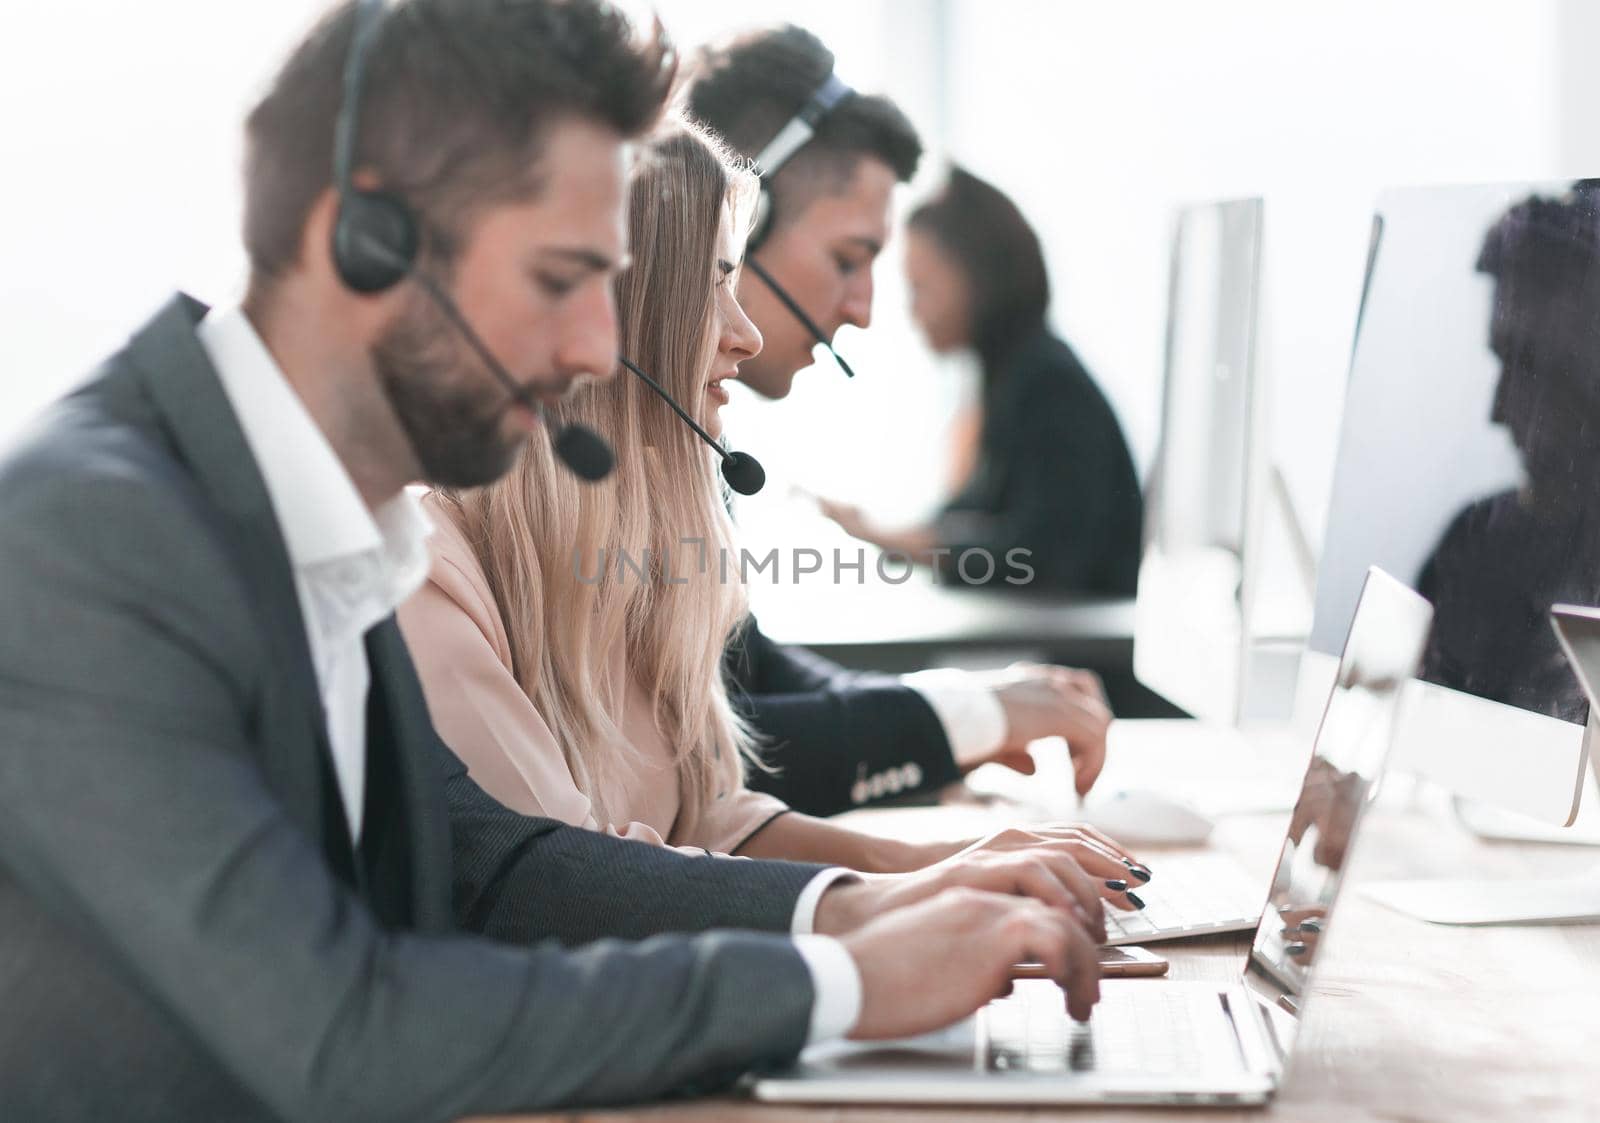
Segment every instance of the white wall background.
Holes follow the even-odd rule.
[[[1578,22],[1600,31],[1591,4],[1492,0],[1357,1],[1313,6],[1251,0],[1198,4],[1166,0],[1136,5],[956,0],[950,43],[950,151],[1008,189],[1041,227],[1059,294],[1054,315],[1118,404],[1142,467],[1147,465],[1157,437],[1168,214],[1186,200],[1254,194],[1266,195],[1264,365],[1273,389],[1271,434],[1275,452],[1315,539],[1321,535],[1371,210],[1379,189],[1390,184],[1543,178],[1600,168],[1600,124],[1591,124],[1592,67],[1585,62],[1600,39],[1567,34]]]
[[[749,0],[737,5],[668,0],[661,15],[682,43],[761,19],[797,18],[835,46],[842,76],[860,88],[893,93],[928,135],[933,171],[947,151],[1013,193],[1044,237],[1058,295],[1054,318],[1106,385],[1144,466],[1154,446],[1170,210],[1194,198],[1267,194],[1267,364],[1277,389],[1273,441],[1314,533],[1320,530],[1371,203],[1382,184],[1544,178],[1600,170],[1600,128],[1588,115],[1600,91],[1591,62],[1600,16],[1586,0],[1355,0],[1317,7],[1245,0],[1108,5],[1079,0]],[[85,371],[175,286],[217,301],[233,296],[243,263],[237,240],[238,121],[270,70],[322,4],[316,0],[247,4],[194,0],[59,0],[11,14],[0,92],[6,171],[0,178],[0,440]],[[783,407],[738,401],[729,430],[764,459],[775,482],[758,507],[783,518],[785,480],[856,497],[890,515],[910,515],[938,497],[946,422],[966,383],[962,371],[931,361],[908,327],[896,251],[880,265],[878,322],[870,333],[843,332],[838,344],[862,374],[853,384],[827,364],[808,372]]]
[[[270,5],[188,2],[124,4],[103,0],[58,0],[9,13],[7,62],[0,70],[5,172],[0,173],[0,261],[0,438],[84,373],[177,286],[217,301],[234,295],[244,261],[237,234],[239,135],[243,114],[274,65],[321,6],[308,0],[278,0]]]

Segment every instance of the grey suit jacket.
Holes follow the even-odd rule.
[[[391,619],[370,632],[369,782],[361,848],[349,844],[288,559],[265,489],[224,394],[193,332],[204,307],[177,297],[85,386],[53,407],[0,462],[0,1117],[9,1120],[443,1120],[467,1113],[642,1099],[792,1056],[802,1044],[814,994],[791,941],[754,931],[685,935],[715,928],[783,931],[812,866],[692,857],[510,813],[483,794],[433,733],[401,636]]]

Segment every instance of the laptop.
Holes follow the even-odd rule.
[[[1012,995],[989,1004],[975,1017],[937,1034],[891,1042],[829,1042],[810,1047],[790,1069],[753,1079],[752,1092],[761,1100],[822,1103],[1250,1105],[1267,1102],[1278,1086],[1296,1037],[1303,998],[1309,992],[1320,945],[1332,923],[1346,858],[1380,777],[1403,687],[1415,672],[1433,615],[1427,601],[1376,568],[1366,577],[1272,884],[1244,971],[1228,984],[1162,980],[1105,980],[1092,1020],[1082,1025],[1069,1020],[1060,988],[1047,980],[1019,980]]]

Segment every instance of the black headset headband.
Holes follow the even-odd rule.
[[[814,136],[821,122],[841,103],[856,92],[831,71],[826,80],[815,90],[792,118],[784,124],[753,160],[760,187],[760,193],[748,243],[750,249],[756,249],[771,231],[774,207],[770,181]]]
[[[340,200],[333,235],[333,260],[343,282],[356,292],[369,293],[384,291],[403,280],[415,264],[420,241],[418,225],[408,207],[396,196],[358,189],[353,181],[367,61],[388,9],[388,0],[358,0],[351,44],[345,63],[342,101],[336,122],[333,161],[334,185]]]
[[[754,159],[758,175],[765,179],[774,176],[814,135],[821,122],[840,103],[855,92],[831,71],[824,83],[813,92],[802,107],[773,137]]]

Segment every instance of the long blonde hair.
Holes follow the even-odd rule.
[[[733,535],[712,453],[635,376],[625,370],[562,403],[560,418],[588,425],[609,440],[618,455],[615,470],[598,485],[579,482],[556,463],[543,427],[533,435],[510,474],[491,486],[441,498],[454,508],[492,588],[508,636],[516,678],[554,734],[578,786],[590,797],[598,822],[610,821],[603,797],[609,781],[641,764],[620,727],[629,680],[640,681],[651,700],[655,726],[675,753],[683,823],[698,817],[708,802],[740,784],[742,756],[754,759],[752,735],[730,705],[721,669],[723,650],[748,609],[734,554]],[[714,347],[714,268],[721,217],[742,212],[754,182],[710,133],[681,119],[670,119],[646,145],[630,185],[629,244],[634,264],[615,281],[622,352],[662,383],[693,414],[702,401]],[[618,682],[609,667],[620,646],[627,671]]]

